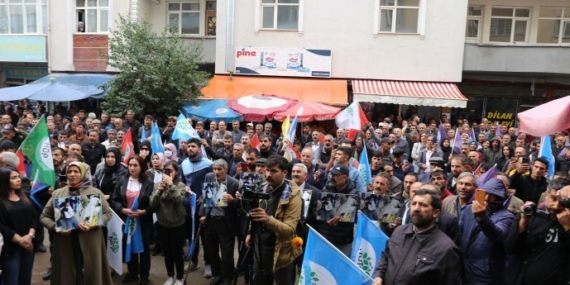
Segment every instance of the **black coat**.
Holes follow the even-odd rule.
[[[239,227],[238,216],[239,200],[235,199],[233,204],[229,204],[228,207],[223,208],[224,212],[226,227],[231,235],[236,235]],[[227,175],[227,193],[235,198],[235,194],[239,189],[239,181],[231,176]],[[207,221],[211,217],[209,215],[211,208],[205,208],[202,203],[199,210],[199,216],[206,216]],[[214,173],[208,173],[205,177],[204,183],[208,183],[215,182],[216,178]]]

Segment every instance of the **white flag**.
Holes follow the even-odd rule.
[[[364,114],[358,102],[354,101],[356,102],[351,103],[348,107],[337,114],[335,121],[338,128],[347,129],[353,129],[360,130],[364,125],[368,123],[368,120]]]
[[[114,211],[111,219],[107,225],[108,232],[107,239],[107,254],[108,260],[110,267],[114,269],[117,274],[122,275],[123,273],[122,250],[122,246],[123,232],[122,228],[124,224],[118,215]]]

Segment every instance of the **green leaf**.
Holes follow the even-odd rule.
[[[310,275],[312,277],[314,277],[316,274],[316,272],[311,272]]]

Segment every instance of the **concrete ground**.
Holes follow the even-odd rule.
[[[51,282],[42,280],[42,276],[50,266],[50,256],[49,251],[45,253],[36,253],[33,271],[32,284],[47,284]],[[164,257],[160,255],[156,256],[152,256],[151,259],[150,284],[161,285],[166,281],[167,277],[164,261]],[[203,256],[202,258],[203,250],[201,250],[199,260],[200,269],[190,273],[187,275],[186,284],[190,285],[209,285],[212,278],[208,279],[203,277],[204,271]],[[113,280],[115,285],[122,284],[122,276],[114,275]],[[44,244],[48,249],[49,242],[47,233],[46,231]],[[243,278],[240,278],[237,284],[241,285],[244,284]],[[126,265],[122,266],[125,274],[127,270]],[[138,285],[138,282],[133,282],[127,284]],[[237,261],[237,249],[234,255]],[[61,284],[53,284],[57,285]]]

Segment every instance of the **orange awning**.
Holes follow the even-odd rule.
[[[208,85],[201,90],[204,96],[203,99],[237,99],[249,95],[271,94],[298,100],[303,101],[314,101],[332,105],[347,105],[347,81],[335,79],[289,78],[266,77],[250,76],[233,76],[219,75],[215,75],[211,80]]]

